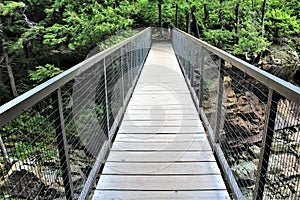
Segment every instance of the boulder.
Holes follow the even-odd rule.
[[[34,197],[38,196],[39,194],[44,195],[48,193],[54,194],[54,197],[58,197],[63,195],[64,190],[62,180],[58,175],[58,171],[44,166],[39,166],[33,161],[28,159],[24,161],[18,161],[13,164],[7,174],[1,178],[0,187],[0,194],[5,194],[11,197],[25,198]]]
[[[269,49],[269,55],[262,58],[262,68],[270,73],[283,79],[288,81],[292,79],[295,75],[298,70],[299,70],[300,66],[299,56],[296,51],[292,49],[289,45],[284,44],[282,45],[272,45]]]
[[[257,167],[253,161],[244,161],[236,165],[231,168],[235,176],[239,181],[246,182],[250,183],[250,185],[255,183],[256,179],[256,173]]]

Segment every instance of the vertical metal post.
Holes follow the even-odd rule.
[[[139,47],[141,40],[139,37],[137,40],[138,41],[136,46],[137,52],[137,70],[136,71],[138,72],[140,68],[140,62],[141,64],[140,60],[141,62],[140,57],[141,59],[140,54],[140,45]]]
[[[126,51],[125,51],[125,54],[124,54],[124,48],[126,49],[126,45],[125,47],[120,47],[122,48],[120,49],[121,53],[121,62],[120,60],[121,64],[120,62],[121,70],[121,88],[122,92],[121,90],[122,96],[122,104],[124,104],[125,95],[124,82],[124,55],[127,56],[126,55]]]
[[[130,76],[131,70],[130,71],[131,63],[131,45],[130,43],[126,45],[126,56],[127,72],[127,86],[129,90],[130,78],[131,80]],[[128,91],[127,92],[128,94]]]
[[[133,85],[134,76],[135,78],[136,63],[136,55],[135,46],[135,42],[133,39],[132,44],[132,70],[133,68],[132,73],[131,85],[132,83]]]
[[[188,58],[189,62],[190,77],[190,82],[192,89],[194,86],[194,67],[191,61],[191,57],[193,57],[190,55],[193,55],[192,50],[194,49],[190,48],[189,51],[189,60]],[[192,44],[190,44],[187,46],[192,47]]]
[[[105,92],[106,108],[106,112],[107,124],[107,128],[109,139],[110,137],[110,123],[109,118],[110,120],[109,115],[109,108],[108,93],[107,75],[106,66],[107,68],[106,63],[106,56],[104,59],[104,71],[105,87]]]
[[[199,69],[200,75],[200,80],[199,95],[199,107],[202,107],[204,94],[204,73],[203,75],[204,71],[204,48],[205,47],[201,46],[200,57],[200,66],[199,64],[200,70]]]
[[[271,144],[272,146],[275,124],[276,117],[277,111],[277,107],[280,96],[279,94],[271,89],[269,89],[268,100],[265,123],[264,132],[262,140],[262,147],[260,153],[260,158],[257,173],[258,171],[258,176],[257,176],[255,189],[253,197],[253,199],[263,199],[264,190],[267,179],[266,179],[268,167],[269,160],[271,149]]]
[[[219,58],[219,80],[218,93],[218,97],[216,118],[215,133],[216,133],[215,138],[215,143],[219,143],[219,138],[221,125],[222,111],[223,94],[224,86],[224,75],[223,73],[225,62],[223,59]]]
[[[133,56],[134,58],[133,52],[134,54],[133,49],[133,41],[131,41],[130,44],[130,84],[132,87],[133,78],[134,74],[133,76],[134,67],[134,63]]]
[[[61,89],[59,88],[56,93],[53,94],[54,105],[53,103],[54,111],[55,122],[56,132],[56,138],[58,146],[58,150],[60,159],[62,174],[63,181],[65,190],[66,199],[74,199],[74,189],[71,176],[70,158],[69,158],[67,141],[65,127],[63,113],[63,109],[61,93]]]
[[[135,71],[133,72],[135,72],[134,76],[134,80],[135,80],[138,68],[138,52],[139,54],[137,46],[138,40],[137,42],[138,38],[135,40],[135,41],[135,58],[134,56],[135,62]]]

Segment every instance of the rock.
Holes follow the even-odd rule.
[[[289,146],[282,140],[276,140],[272,142],[272,151],[275,153],[281,153],[288,152],[289,150]]]
[[[253,194],[254,188],[253,186],[251,187],[243,187],[241,188],[241,192],[242,192],[244,200],[252,200],[253,198]]]
[[[295,142],[300,143],[300,132],[296,132],[288,134],[287,139],[288,142]]]
[[[297,162],[297,158],[295,155],[286,153],[282,153],[284,154],[277,154],[279,155],[273,154],[272,153],[269,159],[269,166],[268,170],[269,170],[271,174],[277,174],[277,175],[281,174],[286,177],[287,177],[295,175],[300,175],[299,164],[299,162]]]
[[[263,58],[262,59],[263,66],[261,67],[265,70],[273,74],[274,75],[284,79],[288,81],[293,78],[296,73],[299,69],[300,67],[299,56],[296,51],[292,49],[289,45],[284,44],[282,45],[272,45],[269,49],[269,55]]]
[[[224,81],[224,88],[226,89],[230,88],[231,90],[231,86],[232,78],[231,80],[230,76],[224,76],[223,83]]]
[[[248,182],[250,181],[251,184],[255,183],[256,179],[255,172],[256,174],[257,166],[253,163],[255,162],[249,161],[244,161],[239,164],[232,167],[232,170],[235,175],[235,176],[238,180]]]
[[[85,159],[87,156],[85,152],[83,151],[85,150],[74,150],[74,153],[79,157]]]
[[[36,195],[41,194],[43,195],[49,192],[56,197],[63,195],[63,189],[62,185],[58,184],[57,179],[58,181],[58,170],[53,170],[48,167],[43,166],[39,166],[33,161],[27,158],[27,160],[15,162],[5,176],[0,179],[4,180],[0,182],[0,191],[8,193],[7,195],[14,197],[26,198],[38,196]]]
[[[261,151],[260,147],[256,146],[257,145],[252,145],[250,148],[251,152],[256,156],[254,157],[258,158],[260,157],[260,149]]]
[[[37,195],[42,188],[43,184],[41,182],[36,176],[35,174],[31,172],[24,169],[19,169],[21,170],[15,170],[7,176],[6,176],[4,181],[0,183],[0,191],[4,191],[10,195],[10,196],[22,198],[33,197]]]
[[[72,181],[75,186],[76,184],[76,182],[80,181],[82,178],[80,175],[73,175],[72,177]]]

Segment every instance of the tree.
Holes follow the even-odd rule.
[[[267,0],[265,0],[263,1],[263,5],[262,9],[263,7],[262,12],[262,36],[264,36],[264,31],[265,27],[264,29],[265,23],[264,25],[265,20],[265,16],[267,4]]]
[[[16,25],[22,24],[21,17],[21,9],[25,7],[25,4],[21,2],[7,1],[9,2],[0,3],[0,36],[2,56],[0,60],[6,68],[7,70],[11,88],[14,97],[18,96],[14,75],[11,63],[12,59],[9,57],[11,57],[23,47],[19,42],[18,38],[14,37],[15,32],[18,32],[24,28]],[[0,76],[2,76],[2,70],[1,72]],[[2,77],[0,80],[3,80]]]

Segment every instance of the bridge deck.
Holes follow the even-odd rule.
[[[188,89],[173,50],[170,44],[154,44],[147,59],[127,109],[113,145],[103,170],[94,195],[93,199],[193,199],[197,198],[214,199],[224,199],[229,198],[225,185],[202,126]]]

